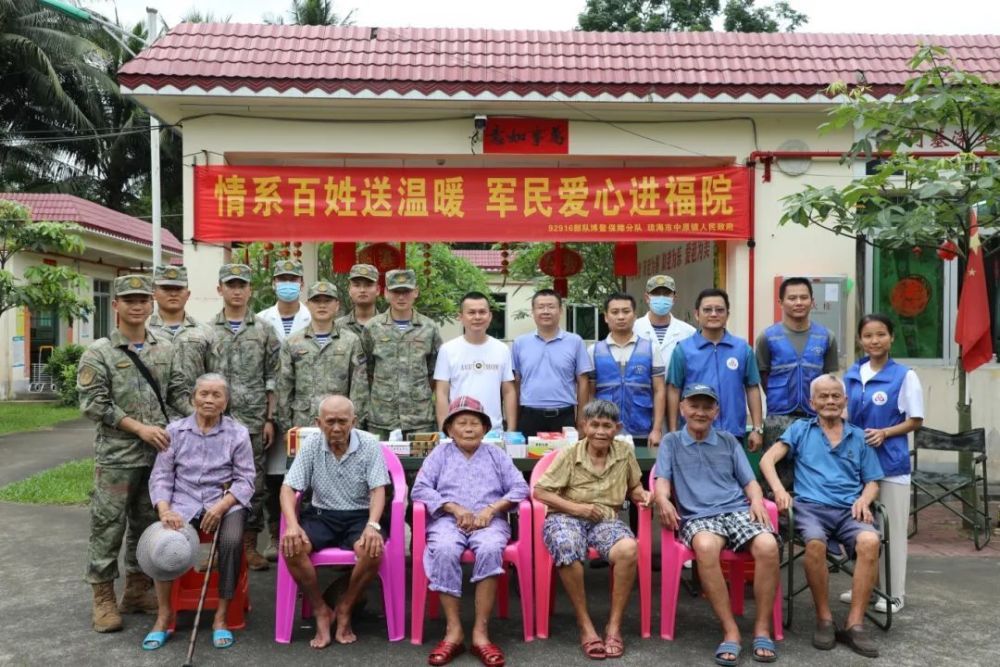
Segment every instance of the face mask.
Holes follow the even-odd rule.
[[[278,299],[287,302],[295,301],[299,299],[301,285],[297,282],[278,282],[275,288],[275,292]]]
[[[655,314],[659,316],[665,316],[671,311],[674,301],[673,297],[663,296],[650,296],[650,310]]]

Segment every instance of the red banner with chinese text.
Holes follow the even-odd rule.
[[[483,136],[483,152],[487,154],[569,154],[569,124],[567,119],[555,119],[512,117],[496,117],[490,116],[487,121]]]
[[[747,174],[745,168],[480,168],[448,169],[227,166],[195,166],[195,239],[205,241],[299,240],[304,241],[638,241],[690,239],[745,239],[751,236]]]

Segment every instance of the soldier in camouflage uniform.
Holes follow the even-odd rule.
[[[411,270],[394,270],[386,274],[386,288],[390,307],[386,312],[373,318],[365,326],[371,338],[370,374],[372,378],[368,425],[368,429],[385,439],[393,429],[402,429],[404,435],[414,432],[434,432],[438,430],[434,411],[433,373],[439,348],[442,342],[438,328],[433,321],[419,314],[412,306],[419,295],[416,283],[416,273]]]
[[[336,324],[341,327],[347,327],[364,340],[365,336],[365,325],[378,314],[376,307],[376,301],[378,297],[378,286],[379,272],[375,267],[369,264],[356,264],[351,267],[349,274],[349,294],[352,304],[351,312],[337,319]]]
[[[282,346],[280,358],[281,362],[277,386],[279,424],[285,429],[295,426],[314,426],[318,412],[316,399],[331,394],[344,395],[352,400],[359,423],[366,418],[369,398],[369,384],[365,355],[360,338],[350,330],[334,323],[339,297],[337,289],[332,283],[320,281],[310,286],[307,295],[307,305],[312,315],[312,322],[304,330],[292,335]]]
[[[243,264],[226,264],[220,268],[218,291],[224,302],[224,307],[216,316],[213,325],[217,337],[214,355],[217,365],[216,370],[229,381],[231,396],[231,414],[247,428],[250,434],[256,470],[255,489],[251,504],[251,513],[244,536],[249,569],[269,570],[269,562],[257,551],[257,537],[264,525],[266,450],[275,445],[275,416],[276,402],[274,394],[278,372],[280,343],[273,328],[269,324],[257,320],[249,308],[251,268]]]
[[[96,422],[94,487],[90,504],[91,528],[86,579],[94,588],[92,627],[100,633],[122,630],[121,613],[157,613],[157,603],[151,580],[141,572],[135,555],[140,534],[158,518],[149,498],[148,481],[156,453],[168,448],[167,419],[154,390],[124,350],[134,351],[156,381],[168,410],[181,415],[190,414],[190,388],[175,355],[175,348],[167,338],[146,329],[145,323],[152,310],[152,282],[148,276],[128,275],[115,279],[113,307],[118,316],[118,326],[109,337],[94,342],[83,354],[78,365],[77,387],[82,414]],[[116,608],[114,582],[118,575],[118,557],[124,537],[125,541],[126,588],[121,602]]]
[[[190,296],[186,268],[182,266],[158,266],[154,273],[154,298],[158,311],[151,316],[147,325],[151,331],[171,341],[177,349],[180,364],[192,389],[198,377],[211,371],[215,366],[213,355],[216,336],[214,329],[208,324],[197,321],[186,313],[185,307]],[[178,416],[171,414],[172,420]]]

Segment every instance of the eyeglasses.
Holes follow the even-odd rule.
[[[727,309],[724,307],[713,307],[709,306],[707,307],[703,307],[700,309],[702,313],[709,314],[723,314],[727,312]]]

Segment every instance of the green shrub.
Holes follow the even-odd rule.
[[[45,369],[50,375],[64,405],[71,406],[77,405],[79,400],[76,389],[77,364],[85,349],[82,345],[75,344],[68,344],[55,349],[49,358]]]

